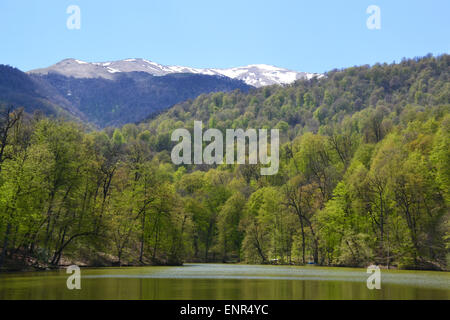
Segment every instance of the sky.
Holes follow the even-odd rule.
[[[256,0],[138,0],[0,0],[0,64],[7,64],[25,71],[49,66],[65,58],[72,58],[92,62],[110,61],[131,58],[143,58],[166,65],[179,65],[202,68],[226,68],[254,64],[268,64],[298,71],[313,72],[324,72],[334,69],[366,64],[399,62],[403,57],[412,58],[432,53],[436,55],[450,52],[450,0],[341,0],[278,0],[274,1]],[[369,29],[365,23],[371,15],[365,11],[371,4],[380,7],[380,29]],[[66,12],[69,5],[77,5],[80,9],[80,29],[69,29],[66,22],[71,15]]]

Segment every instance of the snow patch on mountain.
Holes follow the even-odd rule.
[[[324,75],[313,73],[299,72],[264,64],[253,64],[247,66],[223,69],[213,68],[196,68],[181,66],[166,66],[144,59],[128,59],[116,61],[91,63],[73,59],[67,59],[47,68],[32,70],[28,73],[46,74],[51,73],[59,73],[66,76],[78,78],[99,78],[114,79],[116,73],[127,72],[145,72],[157,76],[161,76],[174,73],[189,73],[211,75],[223,76],[235,79],[241,80],[250,85],[255,87],[259,87],[276,84],[289,84],[299,79],[310,79],[314,77],[321,77]]]

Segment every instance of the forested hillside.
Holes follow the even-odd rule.
[[[397,64],[357,67],[329,72],[324,78],[297,82],[293,85],[264,87],[251,92],[211,93],[176,105],[166,112],[139,125],[128,124],[119,129],[108,128],[102,131],[88,131],[79,124],[23,115],[20,110],[4,113],[0,125],[0,267],[20,268],[24,265],[45,266],[66,263],[84,263],[92,265],[154,263],[178,264],[184,261],[216,261],[256,263],[285,263],[348,266],[365,266],[373,263],[403,268],[448,269],[450,256],[450,193],[450,55],[401,61]],[[174,166],[169,155],[174,144],[169,136],[175,128],[193,128],[193,120],[202,120],[205,127],[222,129],[237,128],[279,128],[282,144],[280,150],[280,170],[276,176],[260,176],[259,165]]]
[[[26,106],[27,112],[31,113],[38,111],[49,116],[58,116],[67,118],[73,120],[78,118],[82,118],[79,112],[70,107],[70,103],[61,96],[50,86],[43,82],[37,81],[23,72],[15,68],[4,65],[0,65],[0,104],[12,104],[16,106]]]
[[[219,91],[226,92],[238,89],[246,91],[253,87],[247,85],[242,81],[220,76],[180,73],[161,76],[156,76],[143,72],[127,72],[114,74],[114,79],[92,78],[77,78],[69,77],[58,74],[38,75],[33,74],[29,76],[48,84],[57,92],[68,100],[72,107],[80,111],[84,118],[101,128],[109,126],[121,126],[125,124],[143,121],[148,115],[161,112],[181,101],[194,98],[203,93],[217,92]]]

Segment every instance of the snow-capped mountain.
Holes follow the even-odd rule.
[[[257,87],[275,84],[288,84],[300,79],[308,79],[323,75],[314,73],[298,72],[263,64],[258,64],[226,69],[208,68],[195,68],[180,66],[167,66],[143,59],[130,59],[108,62],[103,62],[91,63],[73,59],[67,59],[47,68],[32,70],[29,73],[41,74],[58,73],[68,77],[83,78],[99,78],[114,79],[117,73],[132,72],[145,72],[157,76],[162,76],[175,73],[188,73],[223,76],[244,81],[246,84]]]

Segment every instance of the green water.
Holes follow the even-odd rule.
[[[232,299],[402,299],[450,299],[450,272],[405,271],[381,270],[381,290],[369,290],[366,285],[368,275],[365,269],[316,267],[235,265],[217,264],[186,264],[180,267],[143,267],[97,268],[81,269],[81,290],[69,290],[66,285],[67,275],[65,270],[25,273],[12,273],[0,274],[0,299]]]

